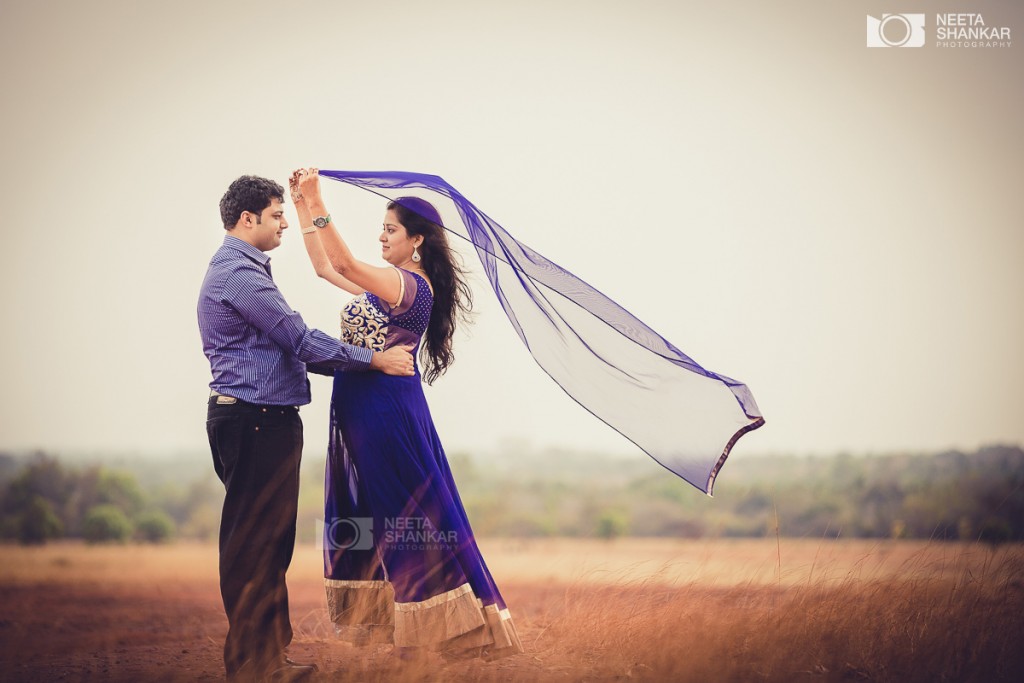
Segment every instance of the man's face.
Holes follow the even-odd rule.
[[[266,252],[278,247],[281,243],[282,232],[288,227],[284,214],[283,205],[279,199],[274,198],[269,206],[261,212],[258,224],[254,218],[249,226],[252,244],[262,251]]]

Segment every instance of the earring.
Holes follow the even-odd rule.
[[[414,251],[412,257],[412,261],[418,263],[422,260],[418,252],[417,247],[414,246]]]

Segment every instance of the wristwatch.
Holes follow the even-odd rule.
[[[322,228],[326,227],[329,222],[331,222],[331,217],[329,214],[326,216],[319,216],[313,219],[313,225],[318,228]]]

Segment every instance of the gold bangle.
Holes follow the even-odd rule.
[[[306,228],[303,228],[300,232],[304,235],[313,233],[317,231],[317,228],[314,226],[310,226]]]

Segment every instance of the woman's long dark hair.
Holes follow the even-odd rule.
[[[438,212],[432,204],[418,197],[400,197],[388,204],[387,209],[395,212],[398,221],[406,230],[409,237],[420,235],[424,238],[418,250],[422,260],[420,264],[430,280],[434,295],[432,308],[425,341],[420,352],[424,380],[428,385],[441,376],[454,361],[452,349],[452,339],[458,319],[468,321],[472,306],[472,292],[465,279],[465,273],[456,254],[451,249]]]

